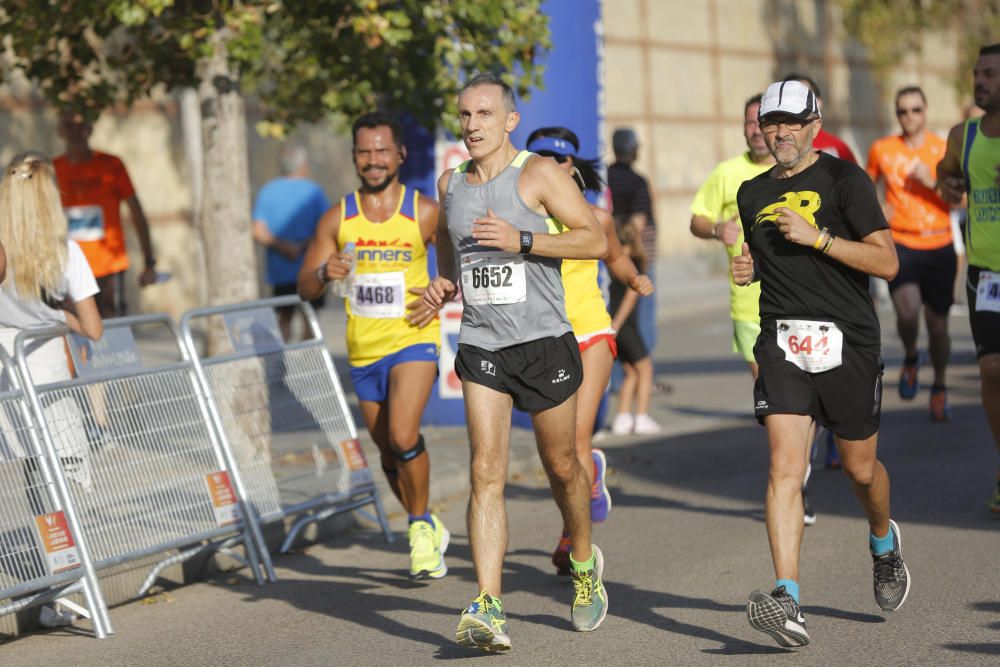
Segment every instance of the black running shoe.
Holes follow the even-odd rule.
[[[910,578],[908,570],[903,560],[901,550],[901,532],[895,521],[890,520],[890,528],[894,538],[894,548],[885,554],[872,556],[873,562],[874,593],[876,601],[881,609],[885,611],[894,611],[901,607],[907,598],[910,586]]]
[[[784,586],[780,586],[769,594],[757,590],[750,594],[747,605],[747,619],[752,627],[773,637],[783,647],[798,647],[807,645],[810,641],[806,628],[805,620],[797,602],[786,591]]]

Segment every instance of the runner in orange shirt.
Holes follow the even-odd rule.
[[[122,316],[126,314],[124,274],[129,265],[120,215],[121,203],[127,203],[145,260],[144,270],[139,276],[139,285],[143,287],[156,282],[155,261],[147,221],[122,161],[115,156],[92,150],[88,143],[92,128],[91,123],[81,115],[65,112],[59,119],[59,133],[66,143],[66,153],[53,160],[62,200],[69,223],[69,239],[76,241],[84,252],[98,283],[97,303],[101,316],[105,318]]]
[[[917,372],[919,364],[917,343],[920,311],[923,304],[934,376],[930,399],[930,417],[935,422],[945,421],[951,416],[945,384],[945,373],[950,351],[950,340],[947,327],[949,309],[953,302],[953,288],[957,267],[957,259],[953,244],[949,207],[935,191],[937,164],[945,155],[946,141],[926,129],[926,98],[919,86],[900,89],[896,95],[896,113],[902,132],[876,141],[870,149],[867,171],[876,184],[881,178],[885,185],[885,210],[900,263],[899,273],[889,286],[897,317],[897,329],[905,350],[905,357],[899,382],[899,395],[906,400],[914,398],[919,388]]]

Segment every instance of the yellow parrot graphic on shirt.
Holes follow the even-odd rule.
[[[809,224],[818,229],[815,216],[821,206],[821,199],[819,193],[812,191],[796,191],[783,193],[779,200],[765,207],[756,214],[751,230],[763,223],[768,222],[775,223],[779,215],[776,209],[786,207],[802,216]]]

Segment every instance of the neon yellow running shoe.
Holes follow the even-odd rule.
[[[456,633],[456,639],[461,645],[476,647],[485,652],[492,653],[508,651],[511,647],[510,639],[506,632],[506,619],[500,599],[490,596],[486,591],[482,591],[478,597],[462,612],[460,621]]]
[[[572,580],[575,593],[571,611],[572,624],[575,630],[583,632],[593,631],[602,623],[606,616],[608,607],[607,594],[602,582],[602,578],[604,563],[603,554],[597,546],[592,546],[594,565],[589,569],[584,569],[587,565],[582,565],[571,558],[572,571]]]
[[[447,567],[439,547],[440,542],[437,531],[436,526],[423,520],[417,520],[410,524],[408,532],[410,551],[410,578],[417,580],[428,578],[442,578],[447,572]]]

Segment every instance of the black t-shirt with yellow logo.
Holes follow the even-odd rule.
[[[880,345],[879,323],[869,295],[867,274],[850,268],[810,247],[799,245],[786,240],[774,222],[778,215],[774,209],[785,206],[796,212],[819,229],[826,227],[836,237],[859,241],[871,233],[888,227],[871,180],[860,167],[821,152],[816,162],[792,178],[778,179],[770,176],[770,170],[742,184],[737,195],[739,213],[761,282],[760,312],[762,321],[794,318],[833,321],[842,329],[846,340],[854,345],[877,350]]]

